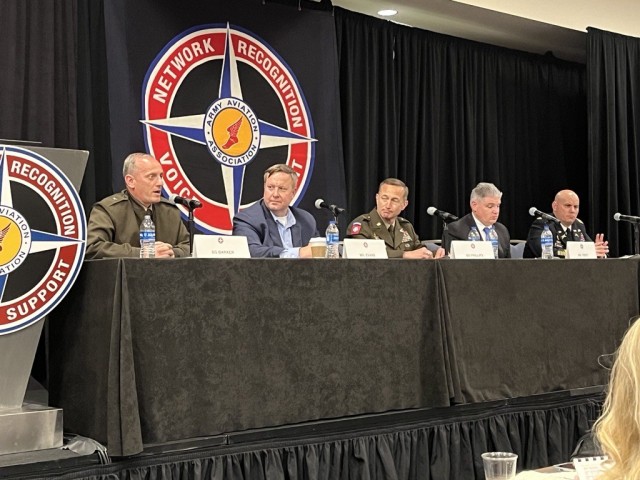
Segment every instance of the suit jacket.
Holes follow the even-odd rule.
[[[384,240],[388,258],[402,258],[404,252],[414,250],[423,247],[411,223],[407,220],[401,217],[397,217],[393,236],[386,227],[375,207],[370,213],[361,215],[352,221],[347,230],[347,237],[351,238],[370,239],[380,239]]]
[[[262,199],[249,207],[237,213],[233,220],[233,235],[246,236],[251,257],[278,257],[284,249],[277,225],[271,213]],[[297,222],[291,229],[293,247],[299,247],[306,246],[312,237],[318,236],[315,218],[309,213],[304,210],[289,206]]]
[[[476,226],[475,221],[471,213],[458,220],[449,224],[447,228],[443,232],[443,239],[442,243],[448,255],[450,251],[451,240],[467,240],[471,227]],[[508,229],[503,224],[496,222],[494,227],[499,239],[499,245],[498,254],[499,258],[510,258],[510,235]],[[480,233],[484,239],[484,232],[480,232]]]
[[[538,258],[542,256],[540,239],[545,223],[548,223],[549,228],[553,235],[553,252],[556,257],[564,257],[563,252],[566,248],[567,241],[592,241],[586,232],[586,229],[583,222],[578,219],[572,224],[570,235],[567,235],[562,226],[553,221],[547,222],[541,218],[537,218],[532,224],[528,233],[527,240],[523,253],[523,258]]]
[[[140,252],[139,233],[139,228],[145,214],[145,209],[130,197],[129,193],[125,190],[108,197],[95,204],[91,211],[88,224],[86,259],[96,259],[114,257],[138,257]],[[154,204],[152,208],[152,219],[155,225],[156,233],[156,240],[164,242],[172,245],[175,257],[181,257],[188,256],[190,252],[188,231],[181,219],[180,212],[174,204],[165,199],[161,199],[159,203]]]

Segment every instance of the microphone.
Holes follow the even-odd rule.
[[[191,209],[201,208],[202,206],[201,202],[196,199],[188,199],[178,196],[175,194],[170,194],[168,198],[169,201],[174,203],[178,205],[181,205]]]
[[[315,202],[315,208],[320,209],[324,208],[330,210],[333,214],[333,215],[337,217],[337,216],[342,213],[346,210],[343,208],[338,207],[338,206],[326,203],[323,199],[317,199]]]
[[[613,217],[616,221],[624,221],[635,224],[640,224],[640,217],[637,216],[633,216],[623,215],[619,213],[615,213]]]
[[[432,216],[436,215],[444,221],[447,222],[451,222],[459,220],[460,219],[456,216],[452,214],[438,209],[432,206],[431,206],[427,208],[427,213]]]
[[[531,207],[529,210],[529,214],[532,216],[538,216],[548,221],[551,221],[556,223],[560,223],[560,222],[557,218],[552,215],[543,212],[539,210],[535,207]]]

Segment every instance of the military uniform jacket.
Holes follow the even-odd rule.
[[[541,218],[537,218],[532,224],[528,233],[527,240],[523,253],[523,258],[538,258],[542,255],[540,239],[545,223],[548,223],[549,228],[553,235],[553,252],[554,256],[564,258],[566,250],[567,241],[592,241],[587,233],[583,222],[577,219],[571,226],[569,235],[560,224],[552,221],[548,222]]]
[[[402,258],[404,252],[415,250],[423,246],[415,232],[414,228],[409,221],[401,217],[396,217],[393,233],[389,232],[384,222],[379,215],[375,207],[371,212],[358,217],[351,222],[347,230],[347,238],[372,239],[380,239],[384,240],[387,252],[389,258]]]
[[[145,208],[131,198],[126,190],[124,191],[110,196],[95,204],[91,211],[88,225],[86,259],[94,259],[120,257],[138,257],[140,252],[139,233],[139,228],[145,214]],[[156,233],[156,240],[172,245],[175,257],[181,257],[188,256],[190,252],[189,243],[189,234],[181,219],[178,207],[163,198],[159,203],[154,204],[152,208],[152,219],[155,225]]]

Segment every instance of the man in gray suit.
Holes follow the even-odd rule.
[[[502,224],[497,221],[500,211],[502,192],[492,183],[481,182],[472,190],[470,198],[471,213],[448,225],[447,229],[443,233],[443,243],[445,250],[449,253],[452,240],[467,240],[469,232],[472,227],[476,227],[481,236],[482,240],[488,240],[487,236],[492,229],[496,232],[499,241],[498,258],[510,258],[510,235],[508,229]]]
[[[276,164],[266,170],[264,176],[264,192],[262,200],[245,209],[238,212],[233,220],[233,234],[247,237],[251,257],[311,258],[311,249],[308,244],[310,239],[318,235],[315,218],[304,210],[290,206],[296,192],[298,175],[292,168],[284,164]]]

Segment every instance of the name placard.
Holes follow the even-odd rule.
[[[229,236],[207,235],[198,234],[194,236],[192,254],[192,258],[250,258],[247,240],[245,236]]]
[[[566,259],[593,259],[597,258],[595,248],[595,242],[588,242],[568,241],[566,249]]]
[[[376,239],[372,240],[368,239],[344,239],[343,244],[343,258],[356,259],[387,259],[388,257],[384,241],[380,239]]]
[[[466,241],[456,240],[451,242],[449,257],[455,259],[494,259],[494,254],[491,242],[485,241]]]

